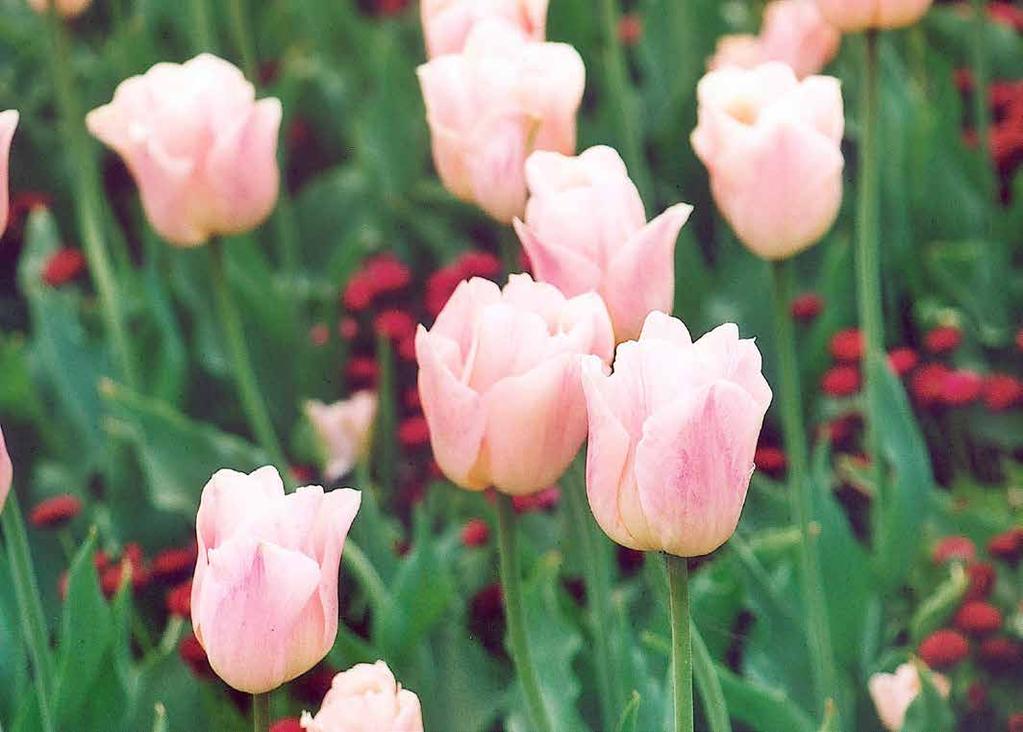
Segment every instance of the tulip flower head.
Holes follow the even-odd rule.
[[[301,727],[308,732],[414,732],[424,732],[420,701],[416,694],[401,687],[384,661],[378,661],[373,664],[359,664],[350,669],[335,676],[318,713],[314,717],[307,712],[302,714]]]
[[[761,355],[752,340],[740,340],[736,325],[722,325],[694,343],[682,321],[655,311],[648,316],[639,340],[620,344],[610,376],[597,358],[587,358],[582,369],[589,419],[586,478],[589,503],[599,526],[616,542],[631,549],[664,552],[685,557],[706,555],[723,544],[735,531],[754,467],[754,457],[763,420],[773,395],[761,372]]]
[[[229,470],[218,471],[204,487],[196,522],[199,553],[192,586],[191,611],[194,631],[217,675],[234,688],[249,693],[264,693],[308,671],[328,653],[336,638],[338,623],[338,574],[343,543],[360,505],[361,493],[347,488],[326,493],[319,486],[306,486],[287,496],[277,470],[266,466],[248,475]]]
[[[534,150],[548,150],[569,154],[575,153],[576,117],[585,84],[585,68],[577,51],[567,44],[527,42],[516,27],[491,19],[474,27],[461,54],[439,56],[417,69],[431,133],[434,163],[445,187],[456,197],[479,206],[493,218],[506,224],[523,215],[526,201],[525,161]]]
[[[233,64],[209,54],[202,54],[183,64],[158,63],[143,75],[129,78],[119,85],[111,102],[90,112],[85,121],[91,133],[121,156],[139,187],[145,212],[154,229],[170,243],[180,246],[199,246],[214,236],[239,234],[253,229],[268,217],[277,200],[280,179],[276,155],[282,107],[275,97],[256,101],[254,88]]]
[[[472,29],[481,22],[488,19],[500,19],[519,29],[525,38],[534,41],[545,40],[546,19],[549,0],[423,0],[420,4],[422,26],[428,57],[433,58],[446,54],[456,54],[461,52]]]
[[[503,290],[488,280],[474,278],[460,284],[430,330],[420,326],[415,340],[419,369],[418,386],[435,458],[446,477],[465,489],[482,490],[491,486],[510,496],[532,494],[547,488],[561,476],[581,446],[586,432],[586,406],[579,377],[580,355],[592,354],[602,363],[610,360],[614,344],[611,323],[604,303],[594,292],[568,299],[553,285],[535,282],[528,274],[512,275]]]
[[[677,204],[649,223],[640,197],[619,154],[609,147],[597,146],[574,158],[547,151],[536,151],[526,162],[526,177],[531,196],[527,205],[525,223],[515,220],[516,230],[539,280],[553,284],[570,297],[596,290],[607,303],[618,342],[638,337],[646,316],[653,310],[671,312],[674,298],[674,251],[679,232],[693,209],[685,204]]]
[[[350,398],[328,405],[314,400],[306,403],[305,412],[319,440],[325,457],[324,476],[328,481],[334,481],[344,476],[366,455],[370,445],[373,424],[377,409],[377,398],[375,392],[363,390],[355,393]]]
[[[816,0],[819,9],[827,21],[845,33],[851,33],[871,29],[892,29],[911,25],[920,20],[930,7],[934,0]]]
[[[0,429],[0,513],[2,511],[13,482],[13,466],[7,450],[5,441],[2,429]]]
[[[75,18],[85,12],[92,5],[92,0],[55,0],[55,7],[56,11],[61,17],[71,19]],[[28,0],[30,7],[38,13],[42,14],[49,13],[51,6],[51,0]]]
[[[0,113],[0,237],[5,232],[9,215],[9,191],[8,187],[9,169],[9,154],[12,141],[19,119],[19,113],[14,110],[8,110]]]
[[[879,718],[887,731],[896,732],[902,729],[907,710],[922,690],[922,683],[917,667],[911,663],[904,663],[898,667],[894,673],[876,673],[871,676],[868,683],[869,692]],[[950,683],[946,677],[933,672],[930,679],[942,696],[947,697],[950,691]]]
[[[840,147],[844,129],[843,103],[838,79],[816,75],[799,82],[789,66],[773,61],[751,70],[728,68],[708,73],[698,85],[699,121],[691,139],[694,150],[710,173],[711,188],[717,205],[742,242],[758,256],[771,260],[788,258],[817,242],[831,228],[841,206],[843,158]]]

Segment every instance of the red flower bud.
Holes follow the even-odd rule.
[[[970,564],[967,568],[967,573],[969,581],[969,586],[964,600],[971,601],[983,600],[989,597],[994,587],[996,579],[996,572],[992,565],[985,563]]]
[[[1014,528],[996,535],[988,542],[988,551],[991,556],[1005,561],[1011,564],[1018,562],[1023,554],[1023,528]]]
[[[808,322],[814,320],[822,312],[824,305],[824,301],[818,294],[810,292],[811,293],[805,293],[795,298],[790,305],[790,311],[793,318],[803,322]]]
[[[837,366],[828,370],[822,378],[821,387],[825,394],[837,398],[852,396],[860,390],[860,373],[854,366]]]
[[[390,309],[379,314],[374,321],[374,326],[378,334],[393,341],[399,341],[413,337],[416,330],[417,322],[412,316],[402,310]]]
[[[639,13],[633,12],[622,14],[619,20],[618,31],[618,35],[621,43],[627,47],[636,45],[642,37],[643,29],[642,19]]]
[[[480,277],[491,279],[497,278],[501,273],[502,265],[499,259],[490,253],[476,250],[465,252],[458,260],[456,264],[463,278]]]
[[[969,654],[969,643],[966,638],[956,631],[948,629],[942,629],[933,633],[921,642],[918,648],[918,653],[921,659],[930,667],[936,669],[945,669],[954,666],[964,659]]]
[[[487,523],[481,519],[473,519],[464,524],[461,534],[462,544],[467,547],[476,547],[484,545],[489,540],[489,527]]]
[[[210,679],[216,678],[209,664],[206,652],[194,634],[190,632],[180,641],[178,649],[180,657],[198,679]]]
[[[830,351],[833,357],[838,361],[855,363],[861,360],[863,353],[863,335],[859,329],[854,328],[840,331],[832,336],[830,343]]]
[[[305,732],[299,720],[295,718],[286,718],[277,721],[272,724],[268,732]]]
[[[951,326],[941,326],[933,329],[926,334],[924,341],[925,348],[932,354],[942,354],[951,352],[957,349],[961,343],[962,337],[959,329]]]
[[[82,504],[78,498],[72,495],[64,494],[44,500],[35,505],[29,515],[29,521],[36,529],[52,529],[59,528],[67,524],[81,512]]]
[[[910,380],[910,391],[919,404],[924,407],[930,407],[941,401],[944,391],[944,385],[946,377],[950,372],[948,368],[942,364],[933,363],[922,366],[914,372]]]
[[[935,547],[932,553],[932,559],[935,564],[943,564],[954,559],[968,562],[972,562],[976,557],[976,549],[972,540],[964,536],[949,536],[941,539]]]
[[[84,256],[79,250],[71,248],[62,248],[53,253],[45,264],[41,276],[44,283],[52,287],[58,287],[73,280],[84,270],[86,263]]]
[[[197,548],[194,544],[188,547],[170,548],[159,552],[152,560],[149,567],[151,578],[155,581],[176,582],[191,576],[194,570],[197,559]]]
[[[773,477],[779,477],[784,474],[787,466],[787,459],[785,454],[782,450],[775,447],[760,447],[755,451],[754,462],[757,469],[762,471]]]
[[[958,370],[947,373],[943,382],[941,399],[944,404],[954,407],[960,407],[965,406],[977,400],[983,387],[983,379],[975,372],[964,370]]]
[[[969,635],[978,636],[986,635],[996,631],[1001,627],[1003,619],[1000,611],[990,603],[979,601],[965,603],[957,612],[954,618],[954,625],[961,631]]]
[[[899,377],[903,377],[915,368],[919,361],[919,357],[915,350],[905,347],[897,348],[889,352],[888,357],[889,363],[892,369]]]
[[[167,610],[170,615],[185,618],[189,618],[191,613],[190,603],[192,588],[192,582],[189,580],[168,591],[165,596],[165,601]]]
[[[407,448],[419,447],[428,443],[430,438],[429,427],[424,417],[420,416],[415,416],[403,420],[398,429],[398,437],[401,444]]]
[[[988,376],[985,380],[983,390],[983,400],[987,408],[992,411],[1003,411],[1009,409],[1023,401],[1023,383],[1010,375],[995,374]]]
[[[994,671],[1008,671],[1019,667],[1023,661],[1023,643],[1004,637],[993,637],[985,640],[980,645],[979,654],[981,662],[988,669]]]

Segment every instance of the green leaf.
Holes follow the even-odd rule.
[[[997,242],[972,240],[966,241],[937,243],[928,248],[926,261],[931,277],[953,302],[967,313],[977,327],[976,331],[984,343],[994,346],[1008,345],[1013,329],[1013,322],[1010,318],[1008,276],[1012,271],[1011,263],[1006,261],[1005,248]]]
[[[922,683],[921,692],[907,710],[901,732],[951,732],[957,728],[948,700],[944,698],[935,685],[932,672],[921,664],[916,664]]]
[[[957,610],[969,586],[969,578],[962,566],[954,562],[950,568],[950,574],[917,608],[910,621],[910,638],[913,646],[944,625]]]
[[[633,691],[631,697],[627,703],[622,713],[618,726],[618,732],[637,732],[638,713],[640,708],[641,698],[639,692]]]
[[[730,712],[734,717],[748,725],[757,732],[813,732],[814,726],[810,718],[789,698],[782,692],[776,689],[761,685],[738,676],[721,665],[714,664]]]

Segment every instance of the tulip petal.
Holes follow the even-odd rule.
[[[515,218],[514,227],[539,281],[555,284],[560,290],[570,297],[594,290],[600,286],[602,275],[599,267],[590,260],[573,250],[553,243],[549,244],[535,236],[528,226]]]
[[[9,154],[12,141],[19,119],[19,113],[14,110],[8,110],[0,113],[0,236],[2,236],[6,228],[9,214]]]

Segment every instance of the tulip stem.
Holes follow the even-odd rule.
[[[807,435],[804,422],[796,340],[790,306],[794,293],[794,265],[792,259],[772,263],[775,305],[775,322],[779,364],[780,396],[779,402],[788,466],[789,491],[792,520],[799,529],[800,539],[798,551],[803,598],[807,619],[807,640],[814,684],[821,714],[830,700],[837,700],[833,653],[828,619],[820,574],[818,550],[815,535],[812,529],[813,503],[812,487],[808,475]]]
[[[668,580],[669,605],[672,636],[672,685],[674,704],[674,732],[694,732],[693,668],[687,558],[664,554]]]
[[[527,641],[520,572],[515,535],[516,530],[515,513],[511,498],[503,494],[497,494],[497,500],[500,576],[504,600],[508,636],[507,641],[532,724],[531,729],[537,732],[551,732],[552,728],[543,701],[540,686]]]
[[[192,27],[197,52],[204,52],[215,53],[217,49],[212,28],[207,0],[190,0]]]
[[[252,694],[252,708],[253,732],[268,732],[270,728],[270,693]]]
[[[11,489],[0,517],[6,542],[6,547],[22,629],[23,638],[27,646],[34,672],[33,676],[40,717],[40,721],[43,732],[53,732],[54,728],[50,710],[51,694],[54,672],[47,628],[38,586],[33,566],[23,518],[15,492]]]
[[[237,51],[241,57],[243,70],[250,82],[257,84],[259,80],[258,71],[258,59],[253,36],[251,31],[248,10],[245,0],[228,0],[229,25]]]
[[[250,354],[247,346],[242,322],[231,293],[226,270],[226,254],[222,240],[212,240],[211,244],[211,271],[217,305],[229,353],[234,364],[234,376],[242,407],[252,430],[264,450],[282,474],[288,470],[289,466],[276,434],[254,372]]]
[[[620,696],[621,687],[616,676],[617,664],[612,662],[612,653],[608,639],[613,636],[617,637],[617,626],[610,602],[611,592],[608,585],[607,543],[600,541],[588,503],[584,474],[584,461],[571,467],[566,475],[564,495],[566,495],[571,521],[575,528],[577,543],[586,585],[586,597],[590,612],[590,620],[596,660],[598,689],[604,729],[613,729],[622,703]]]
[[[110,340],[121,375],[128,387],[137,388],[137,380],[119,292],[107,249],[103,211],[103,199],[96,162],[89,149],[82,124],[83,116],[75,89],[65,24],[56,9],[56,3],[51,3],[47,16],[52,48],[49,57],[63,137],[72,159],[73,167],[72,179],[77,221],[90,273],[98,293],[106,334]]]

